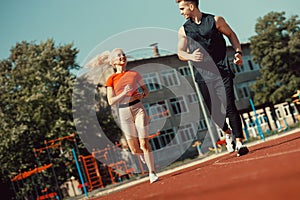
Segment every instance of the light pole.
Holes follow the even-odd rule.
[[[203,102],[204,100],[201,93],[200,92],[198,85],[195,80],[194,72],[193,67],[193,66],[189,60],[188,63],[192,76],[193,81],[196,91],[196,93],[198,97],[200,105],[200,107],[202,111],[204,118],[205,121],[207,125],[208,131],[212,141],[214,149],[215,149],[215,153],[219,153],[218,152],[215,139],[213,135],[211,127],[209,121],[207,113]]]

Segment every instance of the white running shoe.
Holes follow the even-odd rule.
[[[234,151],[233,143],[234,143],[230,134],[225,134],[226,148],[229,153],[235,152]]]
[[[234,152],[233,145],[231,144],[226,144],[227,151],[230,153]]]
[[[150,183],[154,183],[154,182],[158,181],[158,176],[154,173],[149,173],[149,175]]]

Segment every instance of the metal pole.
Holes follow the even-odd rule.
[[[48,156],[48,157],[50,161],[50,163],[52,163],[51,169],[52,169],[52,172],[54,176],[56,185],[56,190],[58,193],[60,199],[63,199],[63,194],[62,196],[58,181],[57,176],[54,169],[54,164],[52,162],[52,158],[50,155],[49,148],[46,141],[45,140],[46,149]]]
[[[36,174],[33,174],[31,177],[32,182],[34,186],[34,189],[36,197],[38,197],[39,196],[38,191],[36,185],[38,184],[35,184],[34,177]]]
[[[85,182],[84,182],[82,174],[80,168],[77,158],[74,148],[72,150],[73,156],[75,160],[76,165],[79,175],[82,186],[86,197],[88,197],[88,193],[86,189]]]
[[[12,180],[11,181],[12,187],[15,195],[17,199],[19,199],[18,196],[15,186]],[[17,180],[16,179],[16,181],[17,181]]]
[[[41,191],[42,191],[44,187],[45,183],[44,177],[42,173],[41,172],[41,176],[40,177],[37,173],[37,180],[39,187],[38,186],[40,192]],[[34,154],[36,159],[37,165],[35,165],[35,169],[36,168],[40,166],[42,166],[42,165],[39,160],[38,157],[37,153],[36,155],[36,150],[34,147]],[[40,181],[42,178],[42,183],[40,183]],[[39,198],[39,193],[38,196]]]
[[[255,123],[257,127],[259,135],[261,136],[261,139],[265,140],[265,138],[260,125],[258,119],[255,107],[253,102],[252,99],[248,100],[250,101],[250,104],[254,113],[255,119]]]
[[[84,173],[83,174],[84,182],[87,182],[87,179],[83,164],[83,162],[79,162],[80,164],[80,168]],[[74,138],[75,150],[78,155],[80,155],[79,149],[77,143],[75,134],[74,133]]]
[[[17,195],[17,199],[22,199],[22,197],[20,197],[20,193],[22,196],[22,190],[21,192],[20,184],[18,180],[16,180],[18,189]]]
[[[209,121],[207,113],[203,102],[204,100],[201,93],[200,92],[198,85],[195,80],[194,72],[193,67],[190,61],[188,61],[188,63],[192,76],[192,77],[196,91],[197,95],[199,99],[200,106],[204,117],[204,119],[207,125],[208,131],[212,141],[214,149],[215,149],[215,153],[217,154],[218,152],[215,139],[213,135],[211,127]]]
[[[25,191],[25,197],[28,199],[27,191],[25,186],[25,182],[24,182],[21,170],[19,170],[19,172],[21,176],[22,186],[25,187],[24,193]],[[23,194],[23,192],[21,191],[22,196]]]

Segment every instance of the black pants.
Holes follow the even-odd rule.
[[[218,126],[224,131],[228,130],[228,125],[225,120],[227,116],[229,119],[229,123],[233,133],[236,138],[244,138],[242,130],[242,126],[241,119],[235,104],[235,101],[233,85],[233,79],[230,77],[224,77],[217,80],[208,82],[201,81],[197,81],[200,91],[204,99],[206,105],[213,119]]]

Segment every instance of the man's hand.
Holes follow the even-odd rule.
[[[203,52],[202,54],[199,48],[195,50],[191,55],[191,56],[190,60],[195,62],[199,62],[203,61],[204,56]]]
[[[237,66],[242,66],[243,62],[242,55],[238,53],[237,52],[234,56],[234,64],[239,65]]]

